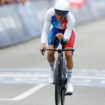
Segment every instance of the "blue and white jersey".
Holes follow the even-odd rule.
[[[60,22],[57,20],[55,14],[53,17],[52,15],[51,23],[54,28],[59,29],[64,29],[62,30],[66,29],[66,26],[68,21],[66,19],[62,22]]]
[[[71,36],[71,34],[75,24],[75,20],[74,17],[70,11],[66,17],[66,18],[63,22],[59,22],[56,17],[55,13],[54,8],[52,8],[48,10],[46,14],[44,25],[41,37],[41,43],[46,43],[47,41],[48,36],[50,28],[53,27],[57,29],[65,30],[64,37],[64,38],[69,40],[69,39]]]

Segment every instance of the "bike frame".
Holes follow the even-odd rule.
[[[63,69],[64,65],[65,67],[64,62],[65,62],[63,57],[63,53],[62,50],[58,50],[58,74],[59,72],[58,77],[59,81],[58,79],[59,82],[58,83],[61,89],[63,86],[61,86],[65,84],[62,82],[63,80],[62,81],[63,77],[62,79],[63,71],[64,67]]]
[[[54,77],[55,79],[55,101],[56,105],[64,105],[65,96],[66,88],[66,80],[67,82],[66,76],[66,72],[65,74],[66,70],[65,63],[64,64],[65,61],[63,57],[63,51],[72,51],[73,53],[74,49],[64,49],[64,46],[62,46],[62,49],[47,49],[45,50],[52,51],[57,51],[58,53],[58,57],[56,63],[56,68]]]

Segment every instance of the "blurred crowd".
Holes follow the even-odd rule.
[[[17,3],[25,4],[27,1],[40,1],[38,0],[0,0],[0,5],[8,4]],[[56,1],[54,0],[46,0],[49,1]]]
[[[20,3],[24,4],[27,0],[0,0],[0,5],[8,4],[15,3]]]

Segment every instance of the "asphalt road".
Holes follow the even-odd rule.
[[[91,70],[96,70],[100,72],[101,70],[105,71],[105,36],[105,19],[101,19],[103,20],[100,20],[81,25],[76,27],[76,43],[74,57],[74,69],[81,70],[88,70],[93,71]],[[0,105],[50,105],[54,105],[54,86],[50,84],[43,84],[45,85],[30,83],[32,84],[26,84],[7,83],[3,84],[0,84]],[[39,51],[40,45],[40,38],[39,38],[20,44],[8,48],[0,49],[0,72],[7,71],[21,70],[25,71],[27,67],[28,68],[30,68],[28,70],[36,68],[40,68],[42,71],[44,67],[45,68],[49,69],[49,66],[46,59],[46,55],[43,57],[41,56]],[[105,105],[105,87],[96,86],[80,86],[75,85],[74,87],[75,91],[74,95],[70,96],[72,97],[67,96],[65,105]],[[0,79],[2,79],[3,75],[1,75]],[[102,81],[105,82],[105,79]],[[5,75],[4,78],[6,78]],[[97,85],[97,80],[96,83]]]

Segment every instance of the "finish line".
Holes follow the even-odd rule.
[[[49,84],[48,79],[49,74],[49,70],[47,69],[41,69],[37,68],[39,69],[23,69],[25,70],[21,69],[4,69],[6,70],[0,69],[0,84]],[[86,86],[101,87],[105,87],[105,70],[101,70],[91,69],[92,70],[84,69],[79,69],[81,70],[74,69],[73,71],[72,84],[78,86],[76,85],[82,86]]]

